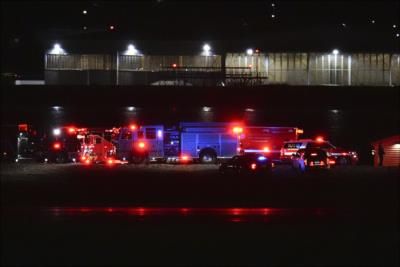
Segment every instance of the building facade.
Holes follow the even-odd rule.
[[[400,54],[386,53],[312,53],[282,52],[280,53],[254,53],[250,55],[243,53],[228,53],[224,55],[134,55],[86,54],[65,54],[61,55],[51,54],[45,54],[45,82],[49,85],[164,85],[207,86],[243,86],[277,84],[297,85],[358,86],[400,86]]]

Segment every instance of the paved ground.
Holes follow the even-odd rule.
[[[218,174],[216,165],[159,165],[85,166],[77,164],[1,164],[2,249],[2,264],[71,265],[151,264],[216,265],[220,264],[239,265],[327,265],[395,265],[399,263],[398,192],[399,168],[376,168],[365,166],[336,168],[329,171],[300,176],[284,165],[277,167],[271,177],[225,177]]]

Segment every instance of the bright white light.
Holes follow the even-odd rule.
[[[48,162],[48,158],[45,158],[44,161],[46,164]]]
[[[396,28],[398,26],[395,24],[391,27]]]
[[[340,112],[338,111],[340,110],[334,109],[332,110],[331,111],[331,112],[336,114]]]
[[[211,107],[204,106],[203,109],[204,112],[208,112],[211,111]]]
[[[400,37],[400,34],[398,33],[397,32],[396,37]]]
[[[82,13],[86,15],[87,14],[87,10],[83,10]]]
[[[371,23],[374,24],[375,24],[375,20],[371,20]]]
[[[211,48],[209,44],[204,44],[203,47],[203,52],[202,54],[206,56],[209,56],[211,53]]]
[[[53,135],[57,136],[61,134],[61,130],[59,128],[55,128],[54,130],[53,128]]]
[[[127,55],[138,55],[138,50],[136,49],[134,45],[130,44],[129,44],[127,49],[124,54]]]
[[[245,111],[248,112],[253,112],[256,110],[251,108],[246,108]]]
[[[253,49],[250,48],[246,50],[247,55],[251,56],[252,54],[253,56]]]
[[[344,23],[341,24],[343,25],[341,26],[346,27],[346,24]]]
[[[337,49],[335,49],[331,52],[335,55],[339,54],[339,50]]]
[[[62,108],[59,106],[54,106],[52,108],[56,111],[58,111]]]
[[[72,160],[75,164],[76,160],[75,157],[74,159],[73,157]]]
[[[162,138],[162,130],[158,130],[157,132],[157,136],[158,138]]]
[[[87,26],[84,26],[83,29],[86,30],[87,30]]]
[[[275,14],[271,14],[271,18],[275,18]]]
[[[276,5],[273,3],[271,3],[271,6],[274,7]]]
[[[64,49],[61,48],[60,44],[56,43],[57,44],[54,44],[53,48],[50,52],[50,54],[62,55],[66,54],[64,50]]]
[[[400,143],[396,143],[398,144],[394,144],[393,147],[393,148],[398,149],[400,149]]]
[[[131,106],[127,108],[129,112],[130,111],[134,111],[135,109],[135,107]]]

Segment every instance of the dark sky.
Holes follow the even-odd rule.
[[[150,0],[125,2],[111,1],[28,1],[2,1],[2,72],[16,72],[22,74],[43,74],[43,52],[50,48],[54,40],[61,41],[74,40],[78,41],[89,40],[94,51],[104,47],[104,43],[95,40],[119,41],[120,45],[129,39],[138,42],[145,40],[153,40],[153,45],[142,43],[141,50],[149,53],[169,47],[185,50],[182,40],[192,40],[195,47],[200,47],[204,41],[216,41],[219,50],[240,51],[250,46],[266,51],[330,51],[334,48],[338,48],[342,51],[399,51],[399,39],[396,34],[400,32],[400,24],[399,20],[400,8],[398,1],[224,1],[187,1]],[[157,42],[175,40],[175,45]],[[82,14],[85,9],[88,14]],[[112,24],[115,28],[110,30]]]

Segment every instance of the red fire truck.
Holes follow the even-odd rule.
[[[296,127],[279,127],[257,126],[246,126],[243,128],[243,132],[240,138],[240,153],[264,153],[268,154],[271,159],[275,162],[280,162],[280,155],[282,146],[285,141],[294,140],[298,139],[299,135],[303,133],[303,130]]]

